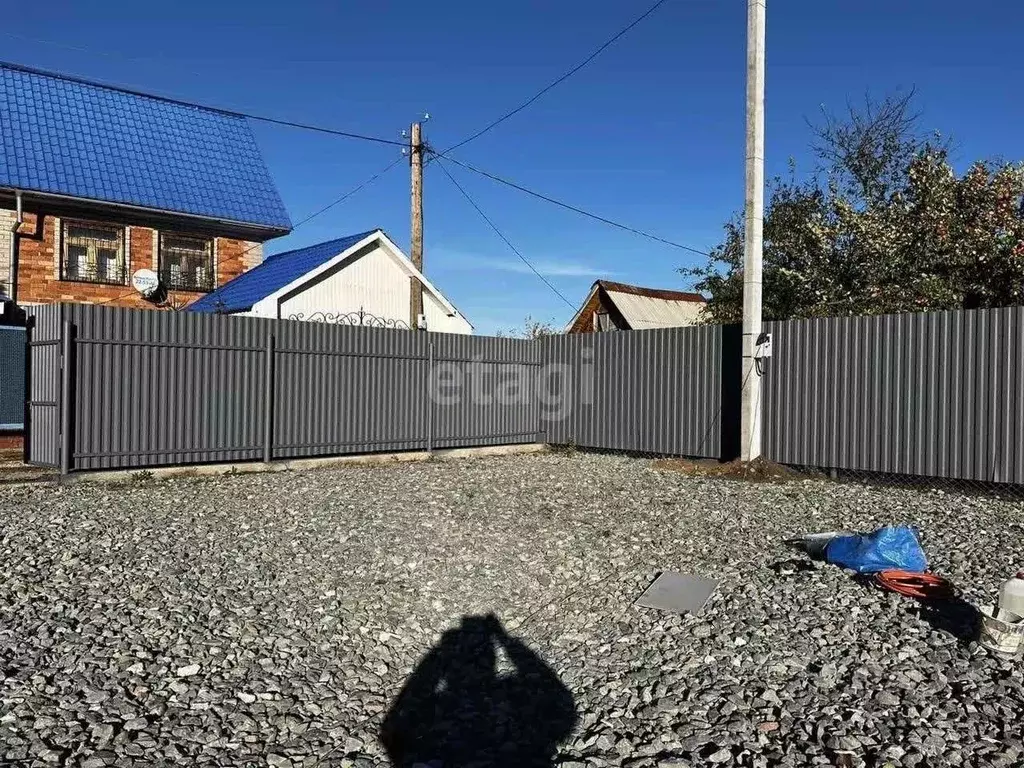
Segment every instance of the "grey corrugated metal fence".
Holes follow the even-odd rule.
[[[704,326],[631,332],[578,334],[541,338],[543,368],[541,417],[547,442],[590,448],[718,458],[735,452],[739,362],[739,332],[735,327]]]
[[[36,308],[32,325],[32,394],[29,457],[33,463],[61,466],[65,471],[284,458],[368,452],[535,442],[539,428],[534,387],[539,347],[524,340],[458,336],[298,322],[73,305]]]
[[[1014,308],[780,322],[766,324],[773,337],[773,354],[765,375],[765,457],[781,463],[865,471],[1024,484],[1024,308]]]
[[[0,431],[20,430],[24,427],[26,359],[26,330],[20,327],[0,325]]]
[[[715,326],[551,337],[534,341],[436,334],[248,318],[62,305],[37,309],[30,321],[30,395],[28,449],[31,462],[76,470],[298,457],[547,441],[590,448],[731,459],[738,454],[739,328]],[[775,349],[764,375],[765,457],[784,464],[1024,484],[1024,308],[1005,309],[769,323]]]

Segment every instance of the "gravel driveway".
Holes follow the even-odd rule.
[[[958,637],[956,619],[857,583],[838,568],[796,562],[780,540],[801,532],[909,521],[919,526],[934,569],[953,578],[972,600],[987,600],[1024,557],[1024,504],[948,494],[803,481],[765,485],[655,471],[648,461],[607,456],[547,454],[314,471],[100,485],[0,487],[0,763],[42,765],[368,766],[449,760],[447,765],[684,766],[832,766],[846,750],[867,766],[1018,766],[1024,763],[1024,665],[1000,661]],[[679,617],[631,607],[631,602],[662,568],[721,578],[722,583],[701,616]]]

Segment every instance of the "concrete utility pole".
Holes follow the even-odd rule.
[[[761,456],[762,422],[761,382],[755,357],[762,328],[762,248],[764,197],[764,92],[765,70],[765,0],[748,0],[746,117],[745,214],[745,245],[743,279],[742,372],[741,413],[741,461],[751,461]]]
[[[411,231],[410,258],[417,269],[423,273],[423,146],[421,136],[421,122],[414,122],[411,127],[410,163],[411,167]],[[417,277],[411,277],[410,324],[410,328],[414,330],[418,328],[418,318],[423,313],[422,286]]]

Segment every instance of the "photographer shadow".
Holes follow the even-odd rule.
[[[380,729],[380,740],[395,768],[410,768],[418,764],[435,768],[550,768],[559,742],[569,736],[577,720],[572,693],[563,685],[551,668],[519,640],[508,635],[496,616],[465,616],[459,628],[448,631],[420,662],[391,707]]]

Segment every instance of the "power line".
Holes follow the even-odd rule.
[[[293,226],[293,230],[322,214],[349,198],[374,182],[400,163],[407,158],[403,156],[396,159],[375,174],[334,201],[306,217]]]
[[[230,113],[237,116],[257,121],[332,135],[382,144],[403,147],[408,146],[408,142],[397,141],[378,137],[342,131],[314,125],[284,120],[240,112]]]
[[[512,243],[498,228],[482,210],[468,193],[449,172],[442,162],[439,166],[443,172],[485,221],[515,254],[525,263],[534,274],[538,277],[564,302],[574,311],[577,307],[570,301],[540,272],[534,266]]]
[[[293,225],[292,232],[301,226],[331,209],[346,200],[374,182],[404,160],[404,157],[399,157],[393,161],[380,171],[332,202],[312,213]],[[241,258],[264,244],[255,242],[253,245],[232,257],[220,261],[216,266],[220,267],[237,259]],[[126,298],[134,294],[134,290],[127,293],[95,304],[95,306],[99,306]]]
[[[135,96],[152,99],[166,103],[220,113],[224,115],[348,138],[395,146],[406,147],[409,142],[399,141],[339,130],[310,124],[270,117],[205,105],[200,103],[183,100],[86,79],[61,73],[34,68],[8,62],[0,61],[0,67],[8,69],[106,89]]]
[[[559,77],[520,105],[503,115],[472,135],[445,150],[441,154],[446,155],[450,152],[478,138],[521,111],[525,109],[545,94],[572,76],[585,67],[595,59],[606,49],[616,42],[658,9],[668,0],[658,0],[655,4],[595,50],[583,61]]]
[[[291,231],[294,232],[294,230],[346,200],[360,191],[375,181],[403,161],[405,157],[399,157],[365,181],[347,192],[337,199],[294,224]],[[234,260],[240,258],[261,245],[263,243],[256,243],[249,248],[237,255],[225,260],[219,263],[224,264]]]
[[[611,220],[522,186],[516,183],[470,165],[452,157],[437,155],[438,159],[456,164],[463,168],[542,200],[584,216],[617,228],[675,248],[695,253],[704,256],[712,256],[709,252],[675,242],[636,228]]]
[[[176,72],[183,72],[200,77],[206,77],[207,75],[191,70],[181,68],[179,60],[155,56],[140,57],[109,51],[104,51],[82,47],[47,39],[31,37],[3,30],[2,34],[10,38],[40,45],[47,45],[67,50],[98,56],[132,62],[158,62],[174,65]]]

